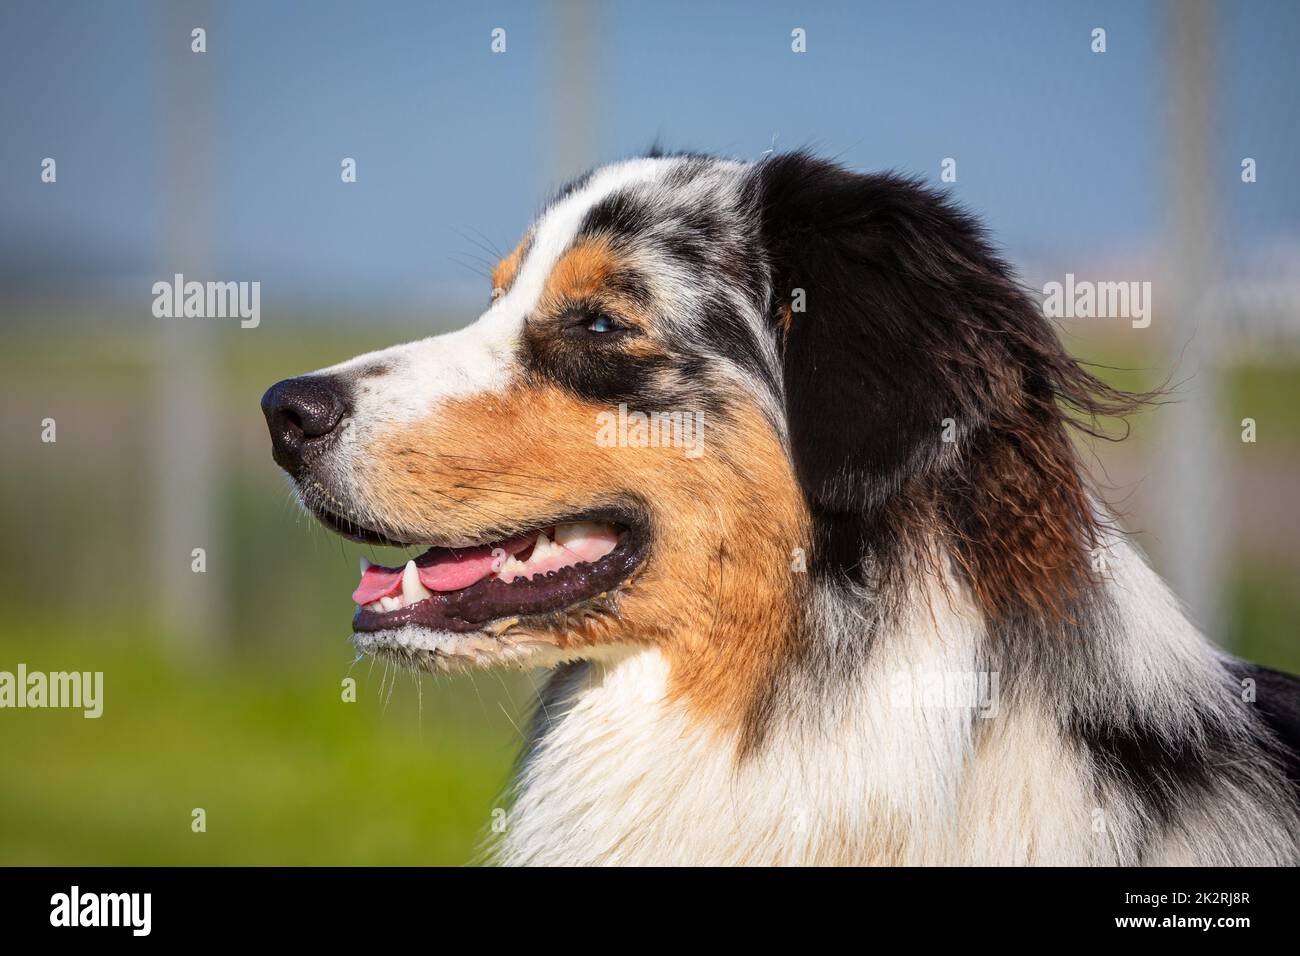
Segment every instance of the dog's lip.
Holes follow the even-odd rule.
[[[353,631],[364,633],[389,631],[414,626],[434,631],[461,633],[494,631],[504,622],[524,621],[543,622],[545,618],[608,598],[610,594],[618,591],[640,569],[648,553],[648,537],[642,520],[623,509],[603,509],[546,522],[553,525],[574,522],[602,522],[615,525],[619,532],[618,542],[611,552],[594,561],[563,567],[540,578],[518,578],[508,583],[496,577],[485,578],[458,590],[434,593],[431,597],[390,611],[379,611],[359,606],[353,617]]]
[[[635,507],[619,505],[595,508],[576,514],[563,515],[486,529],[482,535],[471,538],[458,538],[435,535],[402,537],[372,528],[314,502],[307,507],[322,524],[342,537],[360,543],[402,548],[438,548],[468,549],[533,532],[540,528],[575,522],[602,522],[634,529],[642,528],[645,523],[641,510]]]
[[[414,547],[416,542],[401,540],[361,524],[352,519],[319,505],[311,505],[310,510],[315,517],[328,528],[343,537],[361,543],[398,547]]]

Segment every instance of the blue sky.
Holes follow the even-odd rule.
[[[163,3],[6,3],[0,13],[0,262],[0,279],[9,290],[120,290],[187,265],[166,243],[161,184],[169,174],[205,200],[202,229],[214,278],[262,280],[265,295],[313,306],[462,306],[487,292],[471,261],[478,235],[507,250],[554,184],[558,100],[553,80],[562,21],[548,5],[531,3],[236,3],[168,9]],[[1164,6],[1144,3],[611,3],[590,20],[586,96],[579,106],[592,133],[590,163],[635,153],[652,143],[754,158],[770,148],[812,147],[860,169],[895,168],[937,179],[941,158],[957,158],[956,196],[985,218],[1010,255],[1020,263],[1087,263],[1152,255],[1161,244],[1168,163]],[[1300,241],[1300,195],[1293,173],[1299,153],[1300,4],[1256,1],[1224,4],[1218,13],[1215,180],[1225,254]],[[213,97],[190,110],[209,172],[166,167],[185,128],[168,117],[168,69],[206,70]],[[187,54],[190,23],[208,28],[208,53]],[[1257,158],[1260,182],[1243,187],[1237,174],[1242,155]],[[338,165],[344,155],[358,160],[359,183],[342,185]],[[40,184],[39,163],[47,155],[58,160],[58,184]],[[490,30],[507,29],[507,53],[490,53]],[[1088,50],[1094,26],[1107,29],[1107,53]],[[789,51],[793,27],[807,30],[808,53]]]

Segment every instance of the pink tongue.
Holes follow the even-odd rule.
[[[494,569],[493,546],[484,546],[476,548],[453,551],[441,551],[431,564],[416,564],[421,583],[431,591],[448,591],[459,590],[487,577]]]
[[[352,595],[352,600],[359,605],[371,603],[381,598],[395,594],[400,591],[401,585],[402,570],[373,565],[364,571],[360,584]]]
[[[496,569],[497,559],[494,553],[498,547],[510,555],[519,554],[536,540],[536,533],[506,540],[497,544],[457,550],[439,549],[433,558],[417,558],[417,570],[421,583],[431,591],[452,591],[462,589],[487,577]],[[403,569],[372,565],[363,574],[360,584],[351,597],[356,604],[363,605],[400,593]]]
[[[438,551],[434,560],[417,559],[417,567],[421,583],[431,591],[448,591],[459,590],[485,578],[499,568],[498,549],[508,555],[515,555],[525,550],[537,540],[536,532],[501,541],[497,544],[458,550],[443,549]]]

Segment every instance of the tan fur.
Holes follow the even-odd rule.
[[[778,316],[782,331],[783,340],[788,337],[791,328],[793,323],[793,311],[790,303],[783,303],[778,310]]]
[[[620,492],[646,489],[653,536],[649,558],[630,586],[615,598],[618,614],[586,615],[570,629],[528,636],[568,649],[618,643],[655,644],[672,660],[671,695],[726,730],[738,728],[771,674],[789,654],[802,576],[791,570],[793,549],[807,546],[808,519],[786,457],[776,437],[755,410],[740,408],[729,423],[710,423],[702,457],[692,459],[676,448],[599,447],[596,439],[599,408],[551,386],[520,386],[505,393],[449,402],[432,419],[396,430],[375,443],[368,486],[376,506],[416,537],[476,540],[620,501]],[[760,497],[771,506],[760,512],[752,506]]]
[[[491,274],[491,281],[493,289],[508,290],[516,278],[523,260],[525,251],[527,247],[527,239],[524,239],[503,259],[496,265]]]
[[[566,304],[600,295],[606,282],[620,267],[619,259],[606,239],[595,239],[577,243],[560,258],[547,278],[539,305],[540,312],[555,312]]]
[[[629,265],[603,237],[578,243],[563,255],[549,275],[530,321],[529,339],[545,348],[556,336],[555,323],[562,323],[574,307],[585,307],[617,319],[622,325],[638,329],[646,333],[621,346],[630,354],[645,358],[663,353],[654,338],[655,324],[652,318],[630,298],[615,291],[615,283],[610,282]]]

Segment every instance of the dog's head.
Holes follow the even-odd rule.
[[[289,472],[305,506],[336,531],[359,540],[413,546],[422,552],[403,568],[364,568],[354,625],[359,646],[436,669],[459,663],[547,663],[653,642],[675,656],[682,679],[715,688],[753,688],[781,652],[798,653],[809,591],[821,582],[879,583],[894,554],[915,538],[947,548],[989,613],[1052,604],[1084,565],[1093,520],[1063,431],[1062,401],[1093,412],[1106,392],[1063,353],[1053,332],[982,238],[977,225],[942,198],[909,179],[855,174],[801,153],[750,164],[690,156],[644,158],[601,168],[563,191],[494,271],[488,309],[468,328],[374,353],[273,386],[263,400],[277,461]]]

